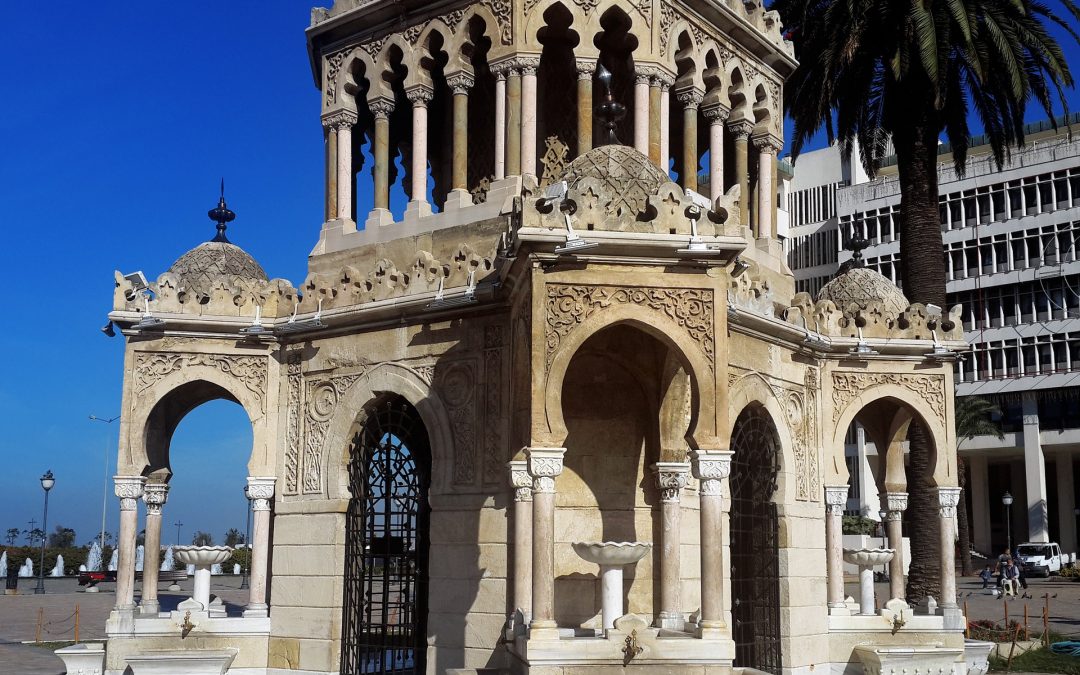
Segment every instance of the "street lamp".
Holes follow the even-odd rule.
[[[48,500],[49,492],[55,484],[55,480],[50,469],[40,479],[41,485],[45,492],[41,550],[40,554],[38,582],[34,592],[37,594],[45,594],[44,581],[44,560],[47,535],[47,518]]]
[[[247,520],[244,544],[247,546],[247,564],[243,566],[243,574],[240,589],[245,589],[249,588],[249,575],[251,558],[250,535],[250,531],[251,509],[249,493],[249,486],[244,486],[244,492],[246,503],[246,514]]]
[[[1012,547],[1011,542],[1011,508],[1014,498],[1007,490],[1002,498],[1002,502],[1005,507],[1006,513],[1007,543],[1007,549],[1011,552]]]
[[[109,458],[110,436],[107,431],[105,436],[104,453],[104,474],[103,493],[102,520],[100,538],[100,547],[103,553],[105,546],[106,515],[109,489]],[[119,419],[119,415],[112,418],[101,418],[94,415],[89,415],[90,420],[110,424]]]

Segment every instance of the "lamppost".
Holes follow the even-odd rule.
[[[884,509],[880,509],[878,514],[882,531],[882,549],[888,549],[887,537],[886,520],[889,513]],[[883,574],[882,572],[883,579],[888,580],[888,562],[883,563]]]
[[[1005,507],[1006,514],[1007,544],[1007,549],[1011,552],[1012,547],[1011,542],[1011,508],[1014,498],[1007,490],[1002,498],[1002,502]]]
[[[44,579],[44,560],[47,535],[47,513],[49,492],[55,484],[55,480],[50,469],[40,479],[41,485],[45,493],[41,549],[39,563],[39,569],[38,582],[34,592],[37,594],[45,594]]]
[[[176,526],[177,530],[176,545],[179,546],[180,536],[180,528],[181,528],[183,524],[179,519],[174,525]]]
[[[109,489],[109,435],[107,431],[105,438],[104,451],[104,476],[103,489],[102,520],[100,538],[100,547],[104,552],[105,542],[106,517]],[[88,418],[92,421],[97,421],[109,424],[119,419],[119,415],[112,418],[101,418],[91,414]]]
[[[251,557],[250,534],[251,508],[248,490],[248,486],[244,486],[244,493],[247,507],[246,510],[246,527],[244,544],[247,546],[247,563],[243,568],[243,574],[240,589],[245,589],[249,588],[249,578]]]

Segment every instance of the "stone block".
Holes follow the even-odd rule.
[[[279,607],[275,606],[272,611],[273,615],[273,631],[275,636],[299,638],[326,639],[340,634],[340,610],[329,608],[295,607]]]
[[[342,584],[341,577],[320,577],[275,575],[272,580],[273,603],[275,607],[289,606],[294,607],[342,607]]]
[[[300,668],[300,640],[295,638],[289,638],[271,637],[269,641],[268,667],[294,670]]]
[[[340,653],[337,640],[324,640],[304,639],[302,643],[300,662],[300,669],[318,672],[330,672],[337,671],[340,665]]]
[[[825,577],[805,577],[793,580],[786,578],[779,579],[780,599],[781,606],[794,607],[821,607],[827,604],[827,581]]]
[[[828,632],[828,617],[825,605],[814,607],[781,607],[780,612],[782,634],[791,636],[804,635],[820,635]]]
[[[343,545],[319,546],[275,546],[272,551],[274,575],[278,574],[294,576],[340,576],[344,567],[345,548]]]
[[[484,578],[475,580],[458,580],[453,583],[429,584],[429,610],[433,612],[458,613],[478,612],[492,614],[506,614],[509,610],[507,580],[499,578]]]
[[[431,579],[462,579],[507,578],[507,546],[500,544],[444,544],[438,545],[432,544],[429,555],[434,564],[431,568]]]
[[[506,615],[498,615],[473,613],[466,615],[430,612],[427,621],[429,639],[441,650],[445,647],[467,647],[478,649],[492,650],[499,646],[506,620]]]

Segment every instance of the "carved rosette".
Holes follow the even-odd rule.
[[[924,400],[931,408],[941,423],[945,422],[945,396],[943,375],[882,373],[834,373],[832,382],[833,386],[833,422],[837,423],[849,403],[872,387],[886,385],[897,385],[910,391],[917,399]]]
[[[730,475],[731,467],[731,460],[733,455],[732,451],[715,451],[709,452],[693,451],[691,455],[693,476],[699,481],[699,493],[703,496],[718,496],[722,495],[723,481]]]
[[[886,493],[887,515],[886,519],[889,521],[899,521],[902,517],[902,513],[908,508],[908,493],[904,492],[891,492]]]
[[[121,511],[133,511],[137,509],[137,502],[142,497],[147,478],[140,476],[114,476],[114,495],[120,499],[120,507]]]
[[[169,489],[169,485],[162,483],[147,483],[144,487],[144,492],[142,497],[146,505],[146,516],[161,516],[163,507],[167,500]]]
[[[690,474],[690,464],[682,462],[656,462],[652,468],[657,486],[661,493],[662,501],[668,503],[679,503],[681,490],[687,485]]]
[[[246,494],[252,505],[252,510],[257,511],[270,511],[270,503],[274,495],[274,490],[276,478],[272,477],[248,477]]]
[[[961,488],[957,487],[943,487],[938,489],[938,494],[941,519],[950,519],[956,517],[957,507],[960,500]]]
[[[825,486],[825,501],[827,514],[831,516],[842,516],[845,509],[848,498],[849,488],[846,484],[842,486]]]
[[[555,494],[555,478],[562,473],[565,448],[528,448],[526,452],[528,473],[533,479],[532,485],[534,494],[544,493],[549,494]]]
[[[527,502],[532,500],[532,490],[533,480],[528,470],[528,463],[524,460],[509,462],[511,484],[514,489],[515,502]]]
[[[305,420],[304,449],[300,473],[302,477],[301,486],[304,494],[320,494],[323,490],[323,445],[330,423],[341,397],[360,378],[360,373],[335,376],[329,380],[321,380],[308,384],[305,400],[306,416]]]

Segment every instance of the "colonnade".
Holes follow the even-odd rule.
[[[848,486],[825,486],[826,512],[826,553],[828,580],[828,605],[831,614],[846,608],[844,585],[842,516],[847,502]],[[939,520],[940,580],[941,596],[938,600],[939,606],[946,610],[958,609],[955,574],[955,516],[960,497],[960,487],[941,487],[937,490],[939,509]],[[889,564],[889,576],[890,580],[889,599],[904,599],[905,595],[902,520],[903,513],[908,507],[908,494],[903,492],[888,492],[883,495],[886,514],[884,525],[889,547],[896,552]]]
[[[701,604],[697,635],[702,638],[723,638],[726,626],[723,581],[725,539],[723,533],[724,511],[722,493],[730,472],[732,452],[727,451],[693,451],[689,462],[658,462],[651,467],[661,497],[660,568],[659,572],[660,606],[654,614],[657,627],[685,630],[679,589],[681,585],[681,495],[691,475],[699,481],[700,509]],[[554,616],[554,551],[555,479],[562,473],[565,448],[533,448],[526,449],[526,460],[510,462],[510,480],[515,490],[512,543],[513,559],[513,604],[516,614],[528,622],[530,639],[558,639],[558,628]]]
[[[678,151],[682,188],[709,193],[714,202],[725,190],[725,156],[733,151],[734,178],[730,183],[741,187],[741,222],[759,238],[776,238],[777,179],[776,156],[783,144],[766,123],[753,120],[744,102],[736,111],[714,92],[710,94],[695,86],[678,87],[675,75],[658,64],[639,63],[635,67],[632,107],[634,123],[632,145],[667,173],[672,159],[671,137],[672,99],[681,107],[683,133]],[[494,81],[494,161],[492,169],[494,181],[519,176],[540,176],[538,138],[538,103],[537,74],[540,64],[540,55],[516,55],[489,65]],[[360,117],[353,109],[341,108],[322,115],[327,135],[327,219],[352,220],[354,188],[353,129]],[[473,205],[468,182],[469,134],[469,98],[477,80],[471,71],[447,73],[445,79],[452,96],[453,134],[450,191],[446,199],[447,209]],[[411,106],[411,146],[409,150],[409,182],[411,199],[406,211],[422,216],[431,213],[427,187],[428,165],[428,107],[436,92],[431,84],[406,85],[404,94]],[[390,120],[396,101],[378,94],[366,101],[374,121],[372,149],[374,208],[366,222],[389,224]],[[577,152],[581,155],[593,148],[595,59],[579,59],[575,61],[577,84],[568,88],[576,94]],[[699,159],[708,153],[709,185],[698,186]],[[708,147],[699,147],[699,116],[708,124]],[[732,138],[727,150],[725,137]]]
[[[158,598],[162,513],[168,497],[169,485],[159,482],[151,482],[144,476],[114,476],[114,491],[120,502],[120,527],[117,545],[119,550],[116,583],[116,598],[114,609],[117,613],[131,615],[139,614],[156,618],[160,609]],[[266,597],[271,505],[276,477],[248,477],[245,492],[253,513],[253,529],[249,569],[250,591],[248,605],[244,612],[245,617],[268,617]],[[141,602],[137,607],[134,600],[136,535],[138,528],[138,502],[141,498],[146,503],[145,535]]]

